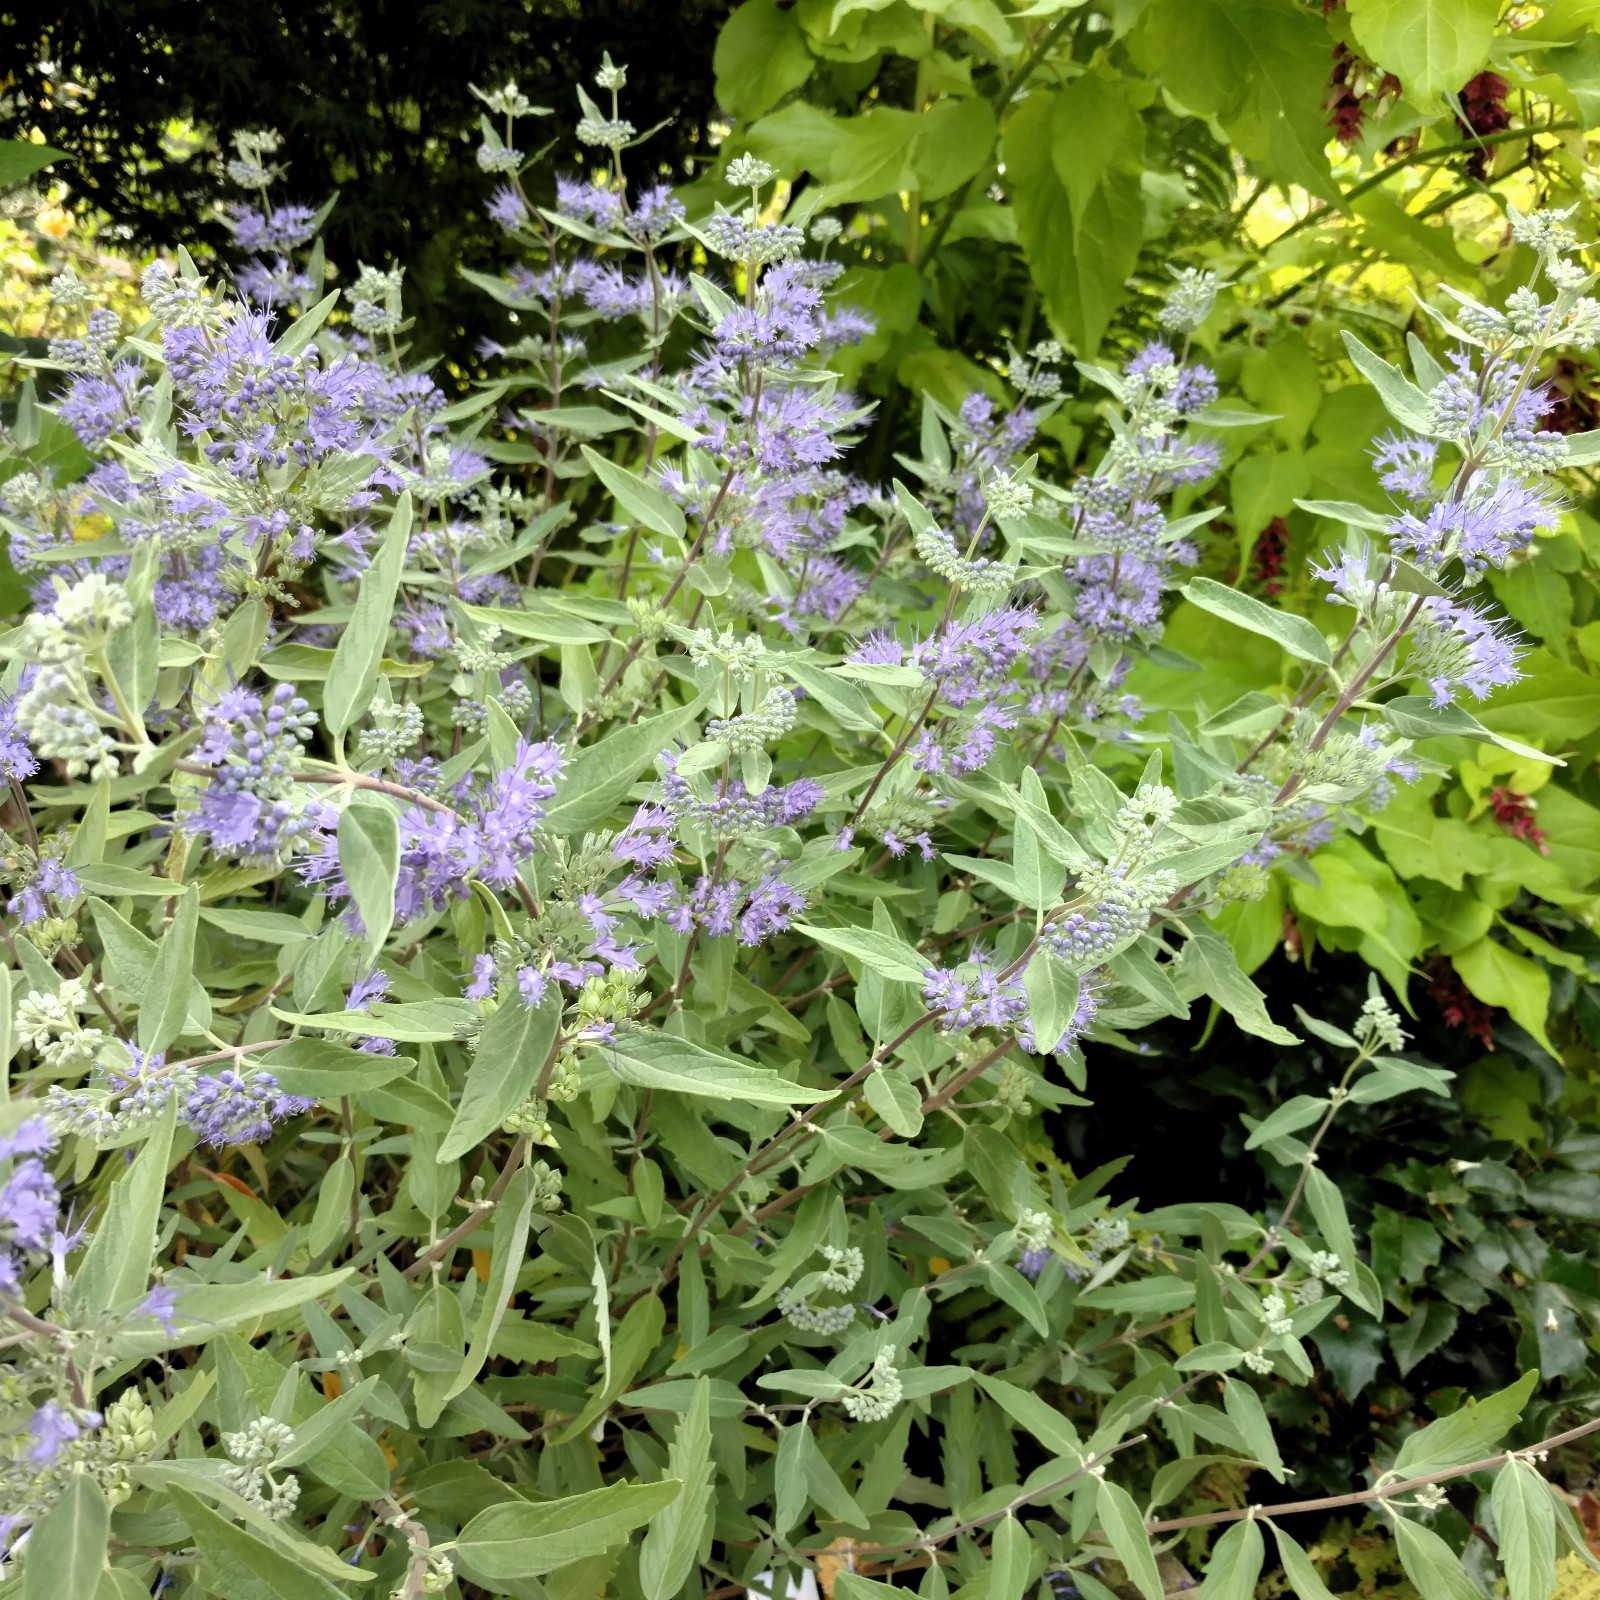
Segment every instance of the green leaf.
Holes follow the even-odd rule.
[[[162,1051],[184,1031],[190,1015],[190,993],[194,978],[194,948],[199,906],[199,889],[192,885],[175,895],[175,914],[157,947],[148,989],[143,998],[138,1021],[139,1047],[147,1052]]]
[[[525,1166],[514,1175],[495,1214],[490,1246],[490,1275],[483,1292],[467,1353],[444,1398],[451,1399],[473,1383],[487,1361],[525,1259],[535,1193],[531,1174]]]
[[[817,64],[793,11],[779,7],[778,0],[748,0],[731,14],[718,35],[713,59],[717,101],[729,115],[747,122],[760,116],[808,79]]]
[[[1547,969],[1486,935],[1450,957],[1457,975],[1475,997],[1487,1005],[1502,1007],[1555,1057],[1560,1058],[1546,1031],[1550,1002],[1550,977]]]
[[[1486,1458],[1495,1446],[1518,1421],[1539,1380],[1537,1371],[1529,1370],[1516,1383],[1481,1401],[1469,1398],[1455,1411],[1411,1435],[1404,1443],[1392,1469],[1403,1478],[1424,1476]]]
[[[97,1481],[85,1472],[69,1474],[60,1496],[36,1523],[28,1537],[26,1564],[20,1600],[95,1600],[106,1565],[106,1550],[109,1533],[109,1508]]]
[[[538,1006],[528,1006],[515,991],[502,1000],[483,1028],[451,1126],[435,1157],[439,1163],[451,1161],[474,1149],[528,1098],[555,1041],[561,1015],[561,1001],[556,994],[547,995]]]
[[[1241,458],[1230,476],[1230,493],[1234,511],[1235,533],[1242,568],[1248,561],[1260,534],[1274,518],[1286,517],[1311,484],[1311,468],[1305,456],[1297,449],[1253,453]]]
[[[595,744],[578,751],[564,769],[542,826],[557,836],[585,833],[605,820],[635,782],[644,767],[695,726],[695,711],[682,707],[620,728]]]
[[[244,1282],[221,1284],[178,1284],[179,1294],[174,1318],[177,1333],[170,1336],[160,1329],[118,1332],[117,1351],[126,1357],[206,1342],[228,1329],[247,1325],[254,1327],[267,1326],[281,1313],[332,1293],[352,1275],[349,1267],[326,1273],[264,1281],[254,1278]]]
[[[1567,765],[1563,760],[1491,730],[1463,708],[1454,703],[1438,708],[1428,695],[1398,696],[1382,705],[1383,715],[1402,736],[1411,739],[1453,737],[1494,744],[1523,758],[1555,766]]]
[[[1350,24],[1363,52],[1377,67],[1398,77],[1408,100],[1424,109],[1438,109],[1443,96],[1453,95],[1482,69],[1487,59],[1500,9],[1499,0],[1348,0]]]
[[[1244,1440],[1249,1453],[1280,1483],[1285,1481],[1286,1471],[1267,1414],[1255,1389],[1243,1382],[1227,1377],[1224,1381],[1224,1407],[1227,1415],[1235,1424]]]
[[[666,1472],[682,1481],[682,1493],[653,1518],[639,1550],[639,1582],[646,1600],[673,1600],[692,1574],[713,1505],[712,1489],[715,1476],[711,1455],[710,1410],[710,1380],[702,1376],[695,1385],[693,1399],[680,1420],[668,1453]]]
[[[621,1482],[576,1496],[533,1504],[518,1501],[494,1506],[472,1518],[459,1533],[455,1548],[477,1581],[493,1584],[510,1579],[538,1576],[595,1555],[625,1541],[633,1530],[648,1523],[677,1499],[683,1485],[675,1478],[651,1483]]]
[[[209,1587],[236,1600],[335,1600],[342,1593],[324,1578],[263,1539],[224,1518],[187,1489],[173,1483],[165,1491],[195,1539],[207,1571]]]
[[[379,1381],[374,1375],[366,1378],[295,1425],[293,1442],[277,1459],[277,1465],[288,1468],[309,1460],[320,1452],[339,1429],[358,1418]]]
[[[815,1103],[827,1098],[832,1091],[807,1089],[767,1069],[756,1067],[677,1037],[659,1033],[623,1035],[616,1042],[600,1047],[600,1055],[617,1079],[646,1089],[674,1091],[704,1097],[744,1100],[758,1104],[788,1106]]]
[[[337,834],[339,863],[366,931],[365,960],[369,967],[378,960],[394,921],[400,856],[398,820],[393,806],[377,794],[356,791],[339,819]]]
[[[1251,1518],[1234,1523],[1219,1539],[1213,1549],[1205,1570],[1205,1578],[1197,1593],[1198,1600],[1251,1600],[1264,1560],[1264,1541],[1257,1521]]]
[[[1372,351],[1351,333],[1343,331],[1343,341],[1351,360],[1364,377],[1373,385],[1388,412],[1405,427],[1426,434],[1429,417],[1428,398],[1394,366]]]
[[[176,1100],[172,1100],[151,1126],[143,1148],[128,1169],[114,1182],[102,1217],[73,1280],[73,1291],[95,1315],[122,1309],[148,1290],[176,1118]]]
[[[1214,580],[1200,577],[1192,580],[1181,589],[1186,598],[1203,609],[1251,632],[1271,639],[1296,658],[1324,666],[1331,665],[1332,655],[1326,639],[1311,621],[1294,613],[1278,610]]]
[[[1403,1569],[1423,1600],[1482,1600],[1479,1591],[1465,1571],[1460,1558],[1436,1532],[1403,1516],[1396,1516],[1392,1520],[1394,1538]]]
[[[626,518],[664,536],[685,540],[686,526],[682,511],[668,496],[652,483],[601,455],[585,444],[580,450],[594,473],[611,493]]]
[[[1096,1515],[1119,1560],[1123,1563],[1130,1580],[1147,1600],[1164,1600],[1164,1586],[1150,1543],[1144,1520],[1128,1492],[1108,1479],[1099,1479],[1096,1490]]]
[[[1133,44],[1138,59],[1159,75],[1164,87],[1185,109],[1202,116],[1215,115],[1241,151],[1255,166],[1331,200],[1338,192],[1330,176],[1326,154],[1328,131],[1322,107],[1327,85],[1329,38],[1320,18],[1284,0],[1157,0],[1144,11]]]
[[[1250,1133],[1245,1145],[1245,1149],[1254,1149],[1267,1142],[1282,1135],[1294,1133],[1316,1121],[1326,1112],[1329,1102],[1326,1097],[1299,1095],[1274,1110]]]
[[[987,1395],[1001,1407],[1012,1420],[1024,1428],[1054,1456],[1077,1458],[1083,1454],[1078,1434],[1071,1421],[1034,1393],[980,1371],[974,1371],[975,1380]]]
[[[341,735],[367,710],[378,678],[412,526],[413,512],[410,491],[403,491],[396,503],[384,540],[362,576],[350,622],[339,639],[325,694],[323,722],[331,734]]]
[[[1036,1044],[1043,1053],[1050,1053],[1066,1033],[1075,1018],[1079,1001],[1079,977],[1062,959],[1042,946],[1033,956],[1023,974],[1023,985],[1028,998],[1030,1020]]]
[[[1272,1529],[1286,1577],[1299,1600],[1335,1600],[1305,1550],[1274,1523],[1268,1522]]]
[[[349,1202],[354,1191],[355,1171],[350,1155],[342,1155],[327,1168],[318,1189],[317,1201],[307,1235],[307,1245],[314,1257],[327,1252],[349,1223]]]
[[[3,140],[0,144],[0,193],[19,186],[36,172],[58,161],[71,159],[67,153],[44,144],[37,144],[29,141]]]
[[[880,1067],[869,1074],[862,1085],[868,1103],[886,1125],[902,1138],[914,1138],[921,1130],[924,1120],[921,1108],[921,1094],[905,1073],[892,1067]]]
[[[1272,1021],[1266,1010],[1265,995],[1243,972],[1230,946],[1217,934],[1206,928],[1197,928],[1184,947],[1179,965],[1183,977],[1220,1004],[1243,1031],[1279,1044],[1295,1044],[1300,1042],[1296,1035]]]
[[[825,928],[798,921],[794,929],[827,949],[854,957],[872,971],[885,978],[923,985],[929,960],[904,941],[878,931],[861,928]]]
[[[478,1021],[478,1014],[468,1001],[442,998],[432,1000],[408,1002],[374,1002],[370,1011],[345,1011],[326,1013],[301,1013],[273,1007],[273,1015],[298,1026],[393,1039],[398,1042],[441,1043],[455,1039]]]
[[[301,312],[272,346],[274,355],[295,355],[308,347],[338,301],[341,291],[335,290],[308,310]]]
[[[1068,127],[1056,92],[1036,87],[1009,115],[1003,133],[1002,148],[1019,241],[1032,278],[1043,297],[1054,329],[1084,357],[1092,355],[1126,293],[1126,281],[1136,262],[1143,229],[1143,197],[1137,175],[1123,170],[1107,171],[1089,195],[1081,214],[1074,216],[1071,197],[1058,176],[1052,154],[1062,127]]]
[[[1014,1514],[1008,1512],[995,1527],[990,1554],[989,1582],[985,1600],[1022,1600],[1028,1586],[1032,1554],[1031,1541]],[[1157,1600],[1157,1595],[1151,1595],[1147,1600]]]

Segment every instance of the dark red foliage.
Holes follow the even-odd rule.
[[[1490,797],[1496,821],[1511,837],[1532,844],[1544,855],[1550,855],[1545,833],[1535,825],[1536,801],[1507,788],[1497,787],[1492,789]]]
[[[1542,421],[1544,427],[1566,434],[1582,433],[1600,427],[1600,394],[1596,393],[1594,369],[1586,360],[1568,356],[1557,357],[1544,381],[1555,403]]]
[[[1270,597],[1276,597],[1282,589],[1282,577],[1287,549],[1288,529],[1283,517],[1274,517],[1259,535],[1252,554],[1254,580],[1261,585],[1265,594]]]
[[[1481,137],[1502,132],[1510,126],[1511,114],[1505,103],[1509,90],[1508,81],[1492,71],[1484,71],[1473,78],[1460,90],[1461,121],[1468,131]],[[1466,165],[1467,174],[1480,180],[1486,176],[1490,157],[1489,149],[1480,149],[1473,152]]]
[[[1424,965],[1423,971],[1429,982],[1429,996],[1438,1006],[1444,1022],[1451,1028],[1465,1027],[1471,1036],[1487,1050],[1494,1051],[1493,1010],[1470,993],[1460,979],[1448,958],[1441,955],[1430,958]]]

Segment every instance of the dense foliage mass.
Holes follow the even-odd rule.
[[[732,15],[716,57],[731,133],[714,179],[675,192],[647,166],[623,68],[604,59],[567,130],[509,81],[484,89],[476,162],[514,265],[465,277],[506,315],[488,379],[456,399],[409,357],[403,270],[360,264],[330,293],[318,210],[285,195],[279,134],[233,135],[230,281],[157,259],[126,320],[70,264],[49,282],[49,356],[22,364],[0,466],[0,520],[27,599],[0,643],[0,772],[9,788],[0,1049],[11,1066],[0,1118],[0,1514],[18,1595],[726,1597],[747,1588],[980,1600],[1160,1598],[1203,1577],[1208,1600],[1385,1585],[1430,1600],[1546,1600],[1563,1545],[1588,1558],[1563,1480],[1584,1481],[1600,1191],[1588,894],[1600,872],[1589,783],[1600,692],[1585,669],[1592,523],[1572,505],[1600,451],[1573,398],[1600,325],[1579,213],[1519,106],[1540,189],[1490,188],[1492,152],[1428,123],[1506,110],[1488,72],[1576,47],[1508,36],[1448,0],[1421,56],[1384,7],[1078,10],[752,4]],[[1250,214],[1272,180],[1344,202],[1322,148],[1327,115],[1390,174],[1460,155],[1502,232],[1485,296],[1453,269],[1356,336],[1356,280],[1293,327],[1274,318],[1328,262],[1250,253]],[[1119,1177],[1166,1111],[1151,1094],[1230,1113],[1220,1191],[1141,1202]],[[1259,172],[1224,229],[1196,223],[1196,128],[1226,132]],[[1338,45],[1328,107],[1296,100],[1312,29]],[[1273,981],[1278,948],[1321,964],[1318,986]],[[556,134],[574,161],[546,174],[529,153]],[[1426,989],[1463,1040],[1439,1052]],[[1347,1427],[1364,1390],[1383,1424]]]

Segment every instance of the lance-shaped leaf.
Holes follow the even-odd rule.
[[[685,536],[686,526],[683,512],[660,488],[629,470],[609,460],[585,444],[581,453],[599,479],[612,494],[617,504],[629,520],[640,524],[654,532],[681,540]]]
[[[1403,1569],[1423,1600],[1482,1600],[1479,1591],[1464,1569],[1461,1559],[1441,1537],[1431,1529],[1404,1517],[1395,1517],[1392,1522],[1394,1538]]]
[[[1197,1600],[1251,1600],[1264,1560],[1264,1541],[1257,1522],[1252,1518],[1233,1524],[1216,1543],[1207,1564],[1204,1581],[1197,1594]]]
[[[1096,1515],[1119,1560],[1123,1563],[1130,1580],[1147,1600],[1163,1600],[1164,1588],[1144,1521],[1130,1495],[1108,1479],[1100,1479],[1096,1489]]]
[[[1324,666],[1331,666],[1332,654],[1326,639],[1311,621],[1294,613],[1279,610],[1216,581],[1199,577],[1185,585],[1182,592],[1191,603],[1240,627],[1273,640],[1296,658]]]
[[[341,635],[327,682],[323,717],[324,725],[335,735],[344,733],[366,710],[377,682],[411,530],[413,514],[410,492],[404,491],[396,503],[384,540],[361,578],[351,620]]]
[[[805,923],[795,923],[795,930],[826,948],[851,956],[882,977],[921,985],[925,982],[924,971],[932,963],[902,939],[872,929],[856,928],[825,928]]]
[[[337,836],[340,867],[366,931],[365,958],[369,965],[377,959],[393,925],[400,855],[398,821],[394,808],[378,794],[356,792],[339,819]]]
[[[1518,1421],[1538,1382],[1538,1371],[1530,1370],[1508,1387],[1481,1401],[1469,1399],[1458,1409],[1406,1438],[1392,1470],[1406,1478],[1426,1475],[1484,1459]]]
[[[109,1531],[109,1506],[96,1480],[85,1472],[68,1474],[63,1492],[36,1523],[28,1537],[26,1566],[21,1588],[21,1600],[96,1600],[106,1568],[106,1550]]]
[[[1270,1522],[1286,1577],[1299,1600],[1335,1600],[1306,1552],[1298,1543],[1274,1523]]]
[[[435,1157],[439,1163],[451,1161],[474,1149],[529,1096],[555,1039],[561,1012],[559,996],[550,993],[538,1006],[527,1006],[516,993],[504,998],[483,1028],[453,1122]]]
[[[1556,1521],[1553,1503],[1544,1478],[1530,1462],[1514,1458],[1496,1474],[1492,1492],[1495,1533],[1511,1600],[1548,1600],[1555,1585]]]
[[[664,1479],[654,1483],[619,1483],[572,1497],[532,1504],[520,1500],[491,1507],[472,1518],[458,1535],[455,1549],[478,1580],[491,1584],[540,1575],[599,1554],[625,1541],[633,1530],[650,1522],[678,1497],[682,1486],[678,1479]]]
[[[710,1413],[710,1380],[702,1376],[696,1384],[693,1399],[680,1421],[668,1454],[667,1473],[683,1482],[682,1493],[654,1518],[639,1551],[639,1582],[646,1600],[672,1600],[691,1576],[712,1505],[712,1491],[715,1474],[711,1458]]]
[[[139,1047],[147,1052],[163,1051],[184,1029],[190,1010],[190,990],[193,982],[195,934],[198,920],[199,890],[193,884],[176,897],[174,916],[157,948],[147,991],[142,1002],[138,1024]]]
[[[147,1290],[156,1247],[159,1219],[175,1125],[176,1101],[172,1099],[151,1127],[140,1154],[112,1186],[108,1204],[73,1281],[73,1292],[96,1314],[123,1308]]]

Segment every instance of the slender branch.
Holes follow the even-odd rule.
[[[407,1278],[414,1278],[440,1260],[444,1259],[459,1241],[477,1229],[494,1211],[525,1155],[528,1145],[527,1135],[519,1135],[513,1145],[509,1155],[484,1203],[475,1207],[470,1216],[416,1259],[401,1275]]]
[[[928,1535],[918,1540],[900,1544],[850,1545],[853,1555],[874,1555],[931,1550],[938,1545],[1005,1517],[1033,1502],[1048,1498],[1083,1477],[1095,1473],[1098,1466],[1117,1452],[1146,1441],[1147,1435],[1141,1434],[1117,1443],[1087,1460],[1070,1474],[1022,1494],[995,1510],[964,1522],[937,1534]]]
[[[1581,124],[1571,119],[1535,127],[1524,127],[1472,138],[1447,145],[1417,150],[1385,166],[1342,193],[1337,204],[1327,203],[1294,222],[1261,248],[1265,251],[1349,204],[1379,186],[1394,174],[1421,161],[1478,150],[1490,146],[1580,128]]]
[[[289,775],[295,782],[334,785],[386,794],[444,815],[457,816],[453,808],[417,790],[351,770],[339,771],[297,771]],[[180,761],[175,764],[177,770],[200,776],[213,776],[218,769],[199,763]]]
[[[1495,1468],[1516,1458],[1533,1456],[1600,1431],[1600,1419],[1595,1419],[1522,1450],[1504,1452],[1459,1466],[1354,1493],[1268,1506],[1250,1506],[1240,1509],[1148,1522],[1145,1529],[1152,1534],[1250,1519],[1260,1516],[1274,1517],[1326,1510],[1381,1501],[1416,1489]]]

